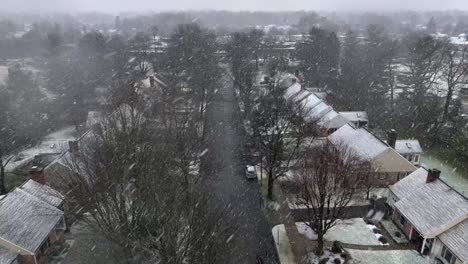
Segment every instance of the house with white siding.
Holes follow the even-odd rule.
[[[387,202],[392,209],[391,217],[394,222],[411,241],[417,245],[422,254],[430,255],[446,264],[468,264],[468,198],[455,190],[440,178],[440,171],[436,169],[427,170],[424,168],[420,168],[390,187],[390,193]]]

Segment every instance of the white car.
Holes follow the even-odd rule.
[[[247,167],[246,165],[245,174],[247,179],[256,179],[257,177],[255,169],[255,167],[253,166],[248,165]]]

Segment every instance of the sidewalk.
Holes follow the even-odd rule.
[[[296,264],[297,262],[295,261],[294,254],[291,247],[288,236],[286,232],[285,226],[282,224],[273,227],[272,232],[275,241],[275,245],[280,259],[280,263],[283,264]]]

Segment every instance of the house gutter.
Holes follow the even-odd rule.
[[[8,240],[1,237],[0,238],[0,244],[1,244],[13,251],[17,253],[21,253],[30,255],[34,255],[36,254],[22,247],[15,244]]]

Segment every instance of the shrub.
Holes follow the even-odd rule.
[[[396,237],[400,238],[402,234],[399,232],[397,231],[394,233]]]
[[[344,252],[341,254],[340,255],[343,259],[348,260],[349,258],[349,256],[347,252]]]
[[[377,234],[382,234],[381,230],[377,228],[375,228],[374,227],[373,232]]]
[[[338,258],[336,258],[333,260],[334,264],[341,264],[341,260]]]
[[[329,258],[328,257],[321,259],[319,262],[319,264],[326,264],[328,262]]]
[[[387,242],[386,238],[382,236],[383,237],[381,237],[378,239],[380,242],[386,244],[384,243],[388,243]]]
[[[334,241],[332,246],[331,251],[336,254],[342,253],[343,252],[341,243],[338,241]]]

